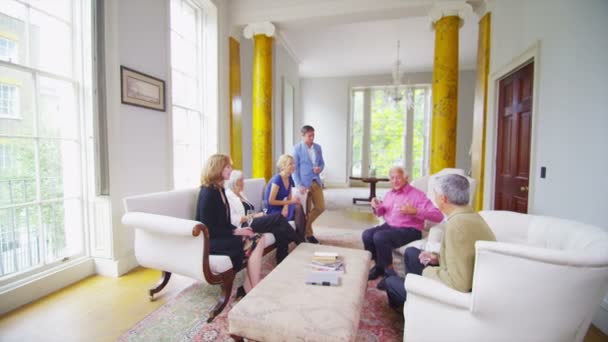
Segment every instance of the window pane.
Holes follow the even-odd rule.
[[[185,87],[184,78],[181,72],[177,71],[174,69],[172,73],[172,81],[171,79],[172,87],[172,100],[174,104],[184,105],[185,101]]]
[[[0,134],[9,135],[25,135],[30,136],[34,135],[34,115],[35,109],[34,102],[33,80],[31,74],[8,68],[0,67]]]
[[[187,111],[181,108],[177,107],[173,107],[173,139],[176,144],[187,144],[188,141],[188,137],[186,133],[188,129],[188,120]]]
[[[352,134],[352,165],[351,174],[355,177],[361,177],[363,152],[364,115],[364,91],[357,91],[353,93]]]
[[[404,143],[405,121],[405,110],[403,100],[396,104],[387,99],[386,94],[384,89],[373,89],[371,93],[371,120],[370,143],[370,172],[375,175],[384,177],[388,175],[389,168],[394,165],[404,165]]]
[[[201,129],[201,113],[193,111],[188,111],[188,143],[191,145],[201,145],[201,138],[202,134]]]
[[[78,200],[69,200],[43,204],[41,207],[42,223],[45,234],[46,262],[51,262],[69,255],[78,254],[82,252],[82,213],[81,202]]]
[[[80,170],[79,147],[77,143],[69,141],[53,140],[41,139],[39,144],[40,172],[41,181],[40,190],[42,199],[53,199],[57,198],[79,196],[81,184],[80,181]]]
[[[29,0],[31,6],[35,8],[40,9],[50,14],[58,17],[66,21],[71,22],[71,0],[51,0],[53,1],[45,0]]]
[[[29,139],[11,138],[0,138],[0,205],[5,205],[16,204],[34,201],[36,198],[36,173],[34,145],[33,140]]]
[[[197,80],[188,76],[184,78],[185,92],[185,98],[183,104],[188,107],[194,109],[199,109],[199,101],[200,95],[198,91],[198,84]]]
[[[3,1],[0,16],[0,60],[22,64],[26,64],[25,57],[25,27],[26,7],[13,1]]]
[[[39,103],[38,110],[40,114],[40,118],[39,135],[45,137],[57,137],[73,139],[78,139],[78,127],[79,123],[75,105],[76,96],[72,83],[43,77],[38,77],[39,97]]]
[[[36,10],[31,10],[30,40],[30,58],[32,67],[66,76],[72,76],[72,38],[70,26],[56,19],[50,17]]]
[[[38,205],[24,207],[0,209],[0,276],[2,276],[24,270],[37,265],[41,263],[42,259],[40,252],[40,231],[38,225]]]

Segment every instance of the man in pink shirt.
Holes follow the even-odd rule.
[[[363,232],[362,237],[364,248],[372,253],[372,257],[375,261],[375,266],[369,271],[368,280],[373,280],[381,276],[394,274],[392,257],[393,249],[405,245],[410,242],[421,239],[421,232],[424,226],[424,221],[429,220],[435,222],[443,221],[443,214],[433,204],[424,193],[408,184],[408,176],[403,167],[395,166],[389,170],[389,176],[392,188],[385,196],[383,202],[374,197],[371,202],[372,209],[377,216],[384,216],[385,223],[368,229]]]

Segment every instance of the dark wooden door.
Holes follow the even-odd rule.
[[[499,95],[497,147],[495,195],[494,209],[499,210],[506,210],[527,213],[529,185],[530,149],[532,113],[533,73],[533,63],[531,62],[499,82]]]

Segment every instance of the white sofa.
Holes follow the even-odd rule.
[[[150,299],[165,287],[173,273],[193,278],[208,284],[221,285],[222,292],[217,304],[210,310],[208,322],[212,320],[223,310],[231,292],[235,273],[229,256],[209,255],[208,228],[200,222],[194,220],[199,190],[198,188],[154,193],[128,197],[123,200],[126,212],[122,219],[123,224],[135,228],[135,255],[140,265],[149,268],[162,270],[163,274],[157,286],[149,290]],[[245,180],[245,195],[252,201],[256,208],[262,208],[262,193],[265,183],[263,178]],[[274,247],[275,238],[271,233],[265,233],[266,253]]]
[[[407,275],[405,282],[407,300],[404,309],[405,320],[404,341],[578,341],[582,341],[592,318],[608,288],[608,231],[601,228],[563,219],[530,215],[504,211],[481,211],[482,215],[496,235],[498,242],[480,241],[476,242],[476,254],[472,293],[464,293],[456,291],[434,280],[415,275]]]

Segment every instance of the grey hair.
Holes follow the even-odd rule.
[[[397,171],[401,173],[404,177],[408,177],[409,175],[405,168],[399,165],[394,165],[389,169],[388,176],[390,179],[390,175],[393,171]]]
[[[226,187],[231,190],[234,190],[237,181],[241,178],[243,178],[243,172],[235,169],[236,170],[232,170],[232,171],[229,178],[226,182]]]
[[[468,205],[470,197],[469,191],[470,187],[469,182],[467,178],[461,175],[455,174],[448,174],[436,178],[436,184],[435,191],[446,196],[449,203],[460,206]]]

